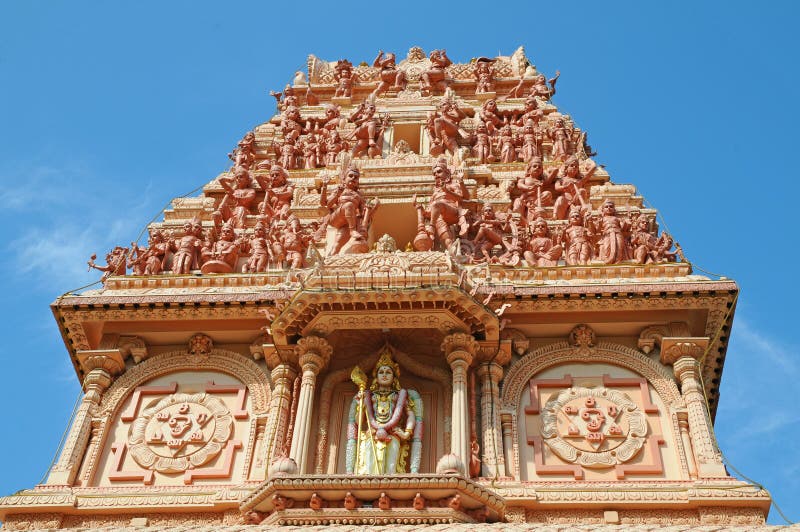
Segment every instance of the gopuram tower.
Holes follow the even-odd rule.
[[[161,221],[150,224],[147,246],[117,247],[107,255],[101,288],[60,296],[51,308],[85,393],[45,483],[0,499],[0,517],[6,530],[79,527],[176,526],[304,525],[447,524],[467,530],[485,526],[676,525],[763,526],[771,501],[767,492],[728,475],[711,425],[738,291],[735,282],[698,276],[632,185],[615,183],[595,158],[585,131],[551,102],[558,82],[539,73],[520,47],[513,55],[453,63],[443,49],[426,53],[415,46],[403,60],[382,51],[371,65],[309,57],[307,75],[300,74],[276,96],[276,115],[243,136],[231,154],[231,169],[212,179],[197,197],[175,199]]]

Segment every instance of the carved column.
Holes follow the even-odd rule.
[[[512,419],[510,415],[505,415],[501,417],[503,448],[505,456],[505,472],[508,477],[514,477],[514,467],[512,462],[513,456],[512,429]]]
[[[72,485],[79,470],[91,432],[92,416],[104,393],[113,381],[113,377],[121,373],[124,368],[124,364],[118,350],[77,352],[82,367],[86,373],[83,382],[84,396],[75,414],[74,419],[58,460],[51,470],[46,483],[50,485]]]
[[[681,439],[683,446],[690,478],[697,479],[697,465],[689,433],[688,411],[684,410],[677,411],[678,422]]]
[[[701,383],[699,361],[703,355],[708,342],[708,338],[662,338],[661,363],[672,364],[675,375],[680,384],[682,394],[687,408],[689,436],[698,465],[698,474],[700,478],[712,478],[728,476],[722,461],[722,457],[716,442],[711,421]]]
[[[264,357],[271,371],[271,376],[273,387],[270,399],[269,412],[269,420],[266,427],[265,434],[267,465],[271,464],[273,460],[279,456],[285,444],[284,438],[288,430],[288,419],[291,403],[291,392],[292,384],[297,375],[296,369],[289,363],[282,360],[272,344],[263,346]]]
[[[471,335],[464,333],[453,333],[443,339],[442,348],[445,353],[447,362],[451,366],[453,383],[452,414],[451,452],[461,459],[465,468],[463,472],[467,476],[470,456],[470,438],[469,405],[467,394],[467,370],[471,363],[478,345]]]
[[[298,341],[296,349],[299,364],[302,371],[302,376],[293,435],[289,457],[297,463],[297,471],[301,474],[306,472],[306,460],[310,435],[310,425],[313,412],[313,403],[316,378],[320,371],[327,365],[333,348],[324,338],[309,336]]]
[[[500,430],[499,395],[499,383],[503,374],[503,368],[497,363],[485,363],[478,366],[476,373],[481,386],[481,427],[483,455],[482,460],[482,476],[491,477],[505,475],[505,461],[503,455],[503,449]]]

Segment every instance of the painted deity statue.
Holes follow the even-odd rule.
[[[630,220],[625,219],[619,216],[616,211],[615,204],[610,200],[606,200],[601,207],[601,215],[596,225],[595,233],[600,235],[599,244],[599,259],[606,264],[614,264],[629,260],[631,259],[631,251],[628,242],[628,234],[631,228]]]
[[[390,88],[399,91],[405,90],[407,85],[405,72],[397,68],[396,61],[396,57],[394,53],[389,53],[385,54],[381,49],[373,63],[373,67],[380,68],[380,82],[373,92],[372,97],[376,97]]]
[[[400,369],[387,350],[380,358],[373,369],[373,380],[368,390],[366,386],[366,376],[357,365],[350,377],[359,387],[359,391],[351,402],[348,419],[346,458],[346,471],[351,474],[368,475],[389,475],[401,473],[418,473],[422,447],[423,407],[420,395],[414,390],[402,388],[399,381]]]
[[[470,196],[461,175],[453,176],[450,171],[445,160],[441,159],[432,168],[434,179],[434,186],[429,205],[430,219],[436,233],[437,240],[447,249],[454,243],[454,236],[451,232],[450,225],[459,224],[459,236],[465,235],[469,228],[465,215],[464,202],[469,200]]]
[[[329,177],[323,179],[320,197],[320,205],[329,208],[329,214],[323,219],[321,228],[325,229],[328,225],[336,229],[333,241],[329,243],[329,255],[353,253],[362,253],[368,251],[367,238],[367,232],[373,214],[378,205],[377,197],[373,202],[367,203],[359,190],[360,171],[355,166],[349,166],[346,170],[342,182],[330,195],[328,189]]]

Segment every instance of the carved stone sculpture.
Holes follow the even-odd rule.
[[[96,255],[92,255],[90,259],[87,263],[89,270],[94,269],[104,272],[100,280],[104,282],[111,275],[126,275],[126,258],[129,252],[128,248],[117,246],[106,255],[106,266],[99,266],[94,262],[96,259]]]
[[[336,98],[350,98],[352,94],[353,77],[352,76],[352,63],[345,59],[343,59],[338,61],[334,69],[334,78],[336,81],[337,85],[334,96]]]
[[[440,155],[447,151],[454,155],[458,149],[457,139],[459,134],[459,124],[466,116],[464,112],[459,109],[454,99],[449,97],[444,97],[441,102],[438,111],[432,119],[433,125],[433,131],[431,137],[431,143],[430,154],[434,156]]]
[[[243,138],[239,141],[237,146],[228,156],[234,163],[234,167],[242,167],[249,169],[255,162],[255,142],[256,140],[254,132],[250,131],[245,134]]]
[[[557,197],[554,207],[554,219],[566,219],[567,213],[571,207],[579,207],[585,210],[590,208],[588,203],[589,191],[589,181],[596,170],[596,165],[593,160],[589,160],[589,167],[583,172],[581,172],[579,160],[575,157],[571,155],[565,162],[562,168],[562,176],[555,182],[554,186]]]
[[[525,259],[530,266],[547,267],[557,265],[563,251],[561,245],[554,243],[547,222],[541,217],[535,220],[533,224],[533,234],[529,244],[528,250],[524,253]]]
[[[542,158],[537,156],[532,158],[529,162],[524,176],[516,180],[513,190],[513,201],[512,208],[513,212],[518,213],[524,220],[529,221],[534,218],[534,213],[542,214],[543,208],[554,205],[555,183],[559,168],[554,168],[547,172],[544,171]]]
[[[147,248],[141,248],[135,243],[131,243],[132,254],[129,264],[135,275],[156,275],[161,273],[165,268],[166,256],[169,249],[169,244],[166,240],[162,231],[158,229],[155,229],[151,232]]]
[[[429,58],[432,66],[423,72],[420,78],[421,86],[421,91],[423,95],[431,95],[437,92],[443,92],[447,86],[445,69],[453,63],[447,56],[445,50],[434,50],[430,52]]]
[[[226,193],[215,214],[215,221],[218,225],[223,222],[231,222],[234,228],[244,228],[246,224],[246,219],[256,198],[256,191],[253,187],[249,172],[242,166],[234,168],[234,177],[220,177],[218,181]],[[265,189],[265,184],[258,177],[260,186]]]
[[[474,74],[477,82],[475,94],[489,93],[494,92],[494,70],[492,66],[493,60],[483,57],[481,57],[476,60]]]
[[[586,227],[585,217],[580,208],[573,208],[569,214],[569,224],[562,234],[561,241],[565,250],[565,258],[567,265],[586,265],[593,258],[594,254],[592,241],[593,233]]]
[[[454,241],[455,236],[451,230],[451,225],[459,224],[459,236],[465,235],[469,228],[465,215],[463,204],[469,197],[469,193],[460,175],[454,177],[448,167],[446,161],[441,159],[433,166],[434,188],[429,206],[429,215],[438,240],[445,248],[449,248]]]
[[[216,241],[206,243],[201,250],[201,256],[202,262],[201,273],[229,273],[234,271],[240,252],[240,244],[237,240],[233,225],[229,223],[226,223],[221,226],[219,237]]]
[[[613,264],[628,260],[631,258],[630,248],[628,244],[627,233],[630,229],[630,221],[622,218],[616,212],[615,204],[611,200],[606,200],[601,207],[601,215],[597,224],[595,231],[599,236],[599,259],[606,264]]]
[[[186,274],[200,268],[200,249],[203,243],[202,238],[202,226],[199,220],[195,219],[183,225],[184,233],[180,238],[171,240],[170,245],[170,249],[173,253],[172,262],[172,272],[178,274]]]
[[[383,139],[383,133],[388,124],[388,116],[384,116],[382,120],[375,116],[376,112],[375,103],[368,101],[359,105],[354,112],[348,119],[357,126],[348,139],[355,142],[351,155],[353,157],[358,157],[366,153],[371,158],[380,156],[382,151]]]
[[[422,429],[422,400],[416,391],[402,388],[399,381],[400,369],[387,350],[380,358],[373,369],[373,380],[368,390],[365,386],[366,377],[357,366],[351,377],[361,389],[352,401],[349,412],[347,435],[347,472],[358,474],[391,474],[408,472],[415,473],[419,471]]]
[[[320,198],[320,204],[328,208],[330,212],[323,221],[322,229],[329,225],[337,230],[329,247],[329,254],[334,255],[340,253],[359,253],[368,251],[367,239],[367,231],[372,215],[377,207],[377,202],[368,205],[359,191],[359,183],[360,171],[353,166],[349,166],[346,171],[342,183],[338,185],[333,194],[329,196],[328,191],[329,176],[323,180]]]
[[[399,91],[405,90],[407,83],[405,73],[397,68],[395,54],[390,52],[386,54],[381,49],[373,63],[373,67],[380,68],[380,80],[378,85],[372,94],[373,99],[390,88]]]

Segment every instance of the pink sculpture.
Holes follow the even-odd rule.
[[[447,151],[454,155],[458,148],[457,138],[459,134],[459,124],[467,115],[459,109],[455,101],[451,98],[445,96],[440,103],[438,111],[433,118],[433,133],[431,136],[432,145],[429,152],[433,156],[437,156]]]
[[[495,141],[496,142],[500,157],[500,162],[509,163],[516,161],[517,155],[515,145],[515,139],[510,125],[506,124],[500,129],[499,134]]]
[[[296,107],[300,105],[299,99],[296,95],[292,85],[287,84],[282,92],[270,91],[270,94],[276,99],[279,110],[284,110],[290,106],[294,106]]]
[[[293,144],[304,131],[301,116],[298,106],[290,105],[282,112],[279,126],[282,134],[285,141],[291,141]]]
[[[590,159],[588,168],[582,173],[578,159],[574,156],[570,156],[565,162],[562,168],[563,175],[556,181],[554,186],[557,197],[554,208],[554,219],[566,219],[569,209],[574,206],[581,207],[585,210],[590,208],[588,203],[590,182],[589,181],[595,172],[597,167],[595,162]]]
[[[453,243],[455,236],[450,228],[451,224],[459,224],[459,235],[464,236],[470,228],[466,220],[465,210],[462,206],[465,201],[469,199],[469,193],[459,173],[454,179],[445,160],[439,159],[432,169],[434,178],[434,188],[430,202],[430,218],[438,240],[448,249]]]
[[[253,273],[266,271],[270,257],[270,245],[268,240],[267,229],[263,222],[258,222],[255,227],[253,234],[247,242],[243,246],[244,250],[249,251],[250,256],[242,269],[243,273]]]
[[[261,185],[265,192],[265,196],[264,201],[259,204],[258,209],[259,214],[264,217],[273,217],[271,216],[285,217],[293,198],[295,187],[287,180],[288,174],[284,168],[277,164],[273,164],[270,169],[269,179]]]
[[[331,165],[336,164],[339,154],[340,153],[349,149],[348,144],[340,138],[338,131],[333,130],[325,142],[325,161],[326,165]]]
[[[405,90],[407,85],[405,73],[397,68],[395,60],[395,53],[387,53],[384,57],[384,53],[381,49],[373,63],[373,67],[380,68],[380,82],[372,94],[373,99],[390,88],[399,91]]]
[[[541,157],[541,136],[535,125],[534,120],[528,119],[525,123],[523,130],[521,156],[523,161],[527,163],[531,161],[535,157]]]
[[[366,230],[371,220],[371,216],[377,207],[377,198],[374,204],[367,205],[359,190],[359,183],[360,171],[353,166],[346,168],[343,184],[338,185],[332,196],[328,197],[328,184],[330,179],[327,175],[322,182],[320,204],[328,208],[330,212],[323,221],[321,231],[329,224],[337,230],[334,239],[330,246],[330,255],[342,253],[362,253],[368,251]]]
[[[201,238],[202,234],[202,226],[199,220],[195,219],[193,221],[185,223],[183,227],[184,231],[184,235],[179,239],[174,239],[170,241],[170,249],[173,253],[172,262],[172,271],[176,274],[187,274],[194,270],[199,269],[200,253],[200,249],[203,243]]]
[[[156,275],[162,273],[165,267],[166,259],[166,255],[169,250],[169,244],[166,240],[162,231],[154,228],[151,232],[147,248],[140,248],[135,242],[131,243],[131,259],[128,265],[133,271],[134,275]]]
[[[575,143],[578,139],[580,135],[572,128],[565,125],[562,118],[556,119],[553,127],[547,130],[547,135],[552,139],[551,159],[558,161],[562,161],[566,160],[568,156],[575,153]]]
[[[230,273],[234,271],[239,256],[241,244],[237,240],[233,225],[229,223],[226,223],[221,226],[219,237],[215,242],[207,241],[201,249],[201,258],[202,262],[201,273],[205,274],[212,273]]]
[[[546,82],[545,80],[545,76],[541,74],[537,75],[534,79],[534,83],[530,90],[529,95],[541,98],[545,100],[549,100],[555,95],[556,91],[555,85],[560,75],[560,71],[556,71],[556,75]],[[550,87],[546,86],[549,82]]]
[[[475,143],[472,149],[473,156],[477,158],[479,164],[490,163],[494,161],[494,156],[492,152],[492,140],[488,133],[486,125],[482,122],[479,122],[476,128],[476,132],[474,137]]]
[[[285,257],[291,269],[305,268],[305,257],[311,237],[305,234],[301,229],[299,220],[296,216],[291,215],[289,220],[287,220],[285,229],[282,233],[281,239],[281,243]]]
[[[348,140],[356,140],[351,155],[353,157],[358,157],[366,152],[367,156],[371,158],[381,156],[383,141],[383,133],[388,124],[388,115],[385,115],[382,121],[375,116],[376,108],[373,102],[368,101],[359,105],[349,119],[351,122],[355,123],[356,127]]]
[[[588,213],[584,214],[580,208],[572,208],[569,214],[569,224],[562,234],[560,239],[566,251],[565,258],[567,265],[586,265],[593,257],[592,232],[585,226]]]
[[[546,113],[555,111],[551,109],[546,110],[540,109],[536,98],[532,96],[528,96],[525,100],[524,107],[522,113],[514,120],[514,124],[518,126],[524,126],[527,121],[532,120],[536,126],[541,119]]]
[[[542,158],[535,155],[529,162],[524,176],[518,179],[515,184],[512,195],[514,198],[512,206],[513,212],[519,213],[523,219],[530,221],[534,212],[541,212],[544,207],[552,206],[554,202],[554,186],[559,169],[555,167],[545,174]]]
[[[413,241],[413,247],[418,251],[430,251],[433,247],[435,239],[435,233],[432,225],[426,215],[424,207],[416,201],[418,196],[414,195],[413,200],[413,205],[417,211],[417,234]]]
[[[477,81],[475,94],[489,93],[494,92],[494,70],[492,65],[493,60],[483,57],[481,57],[476,60],[475,65],[474,74]]]
[[[486,125],[488,133],[492,136],[504,123],[500,115],[497,105],[496,99],[491,99],[483,103],[479,115],[482,122]]]
[[[256,191],[253,187],[249,172],[243,167],[236,167],[234,171],[234,177],[220,177],[218,181],[226,193],[214,215],[216,226],[223,222],[231,221],[234,228],[244,228],[246,224],[246,219],[256,198]],[[261,188],[265,187],[263,180],[257,176]]]
[[[256,140],[254,132],[251,131],[246,133],[244,137],[239,141],[237,147],[228,156],[234,163],[235,168],[240,166],[249,169],[255,162],[255,142]]]
[[[421,91],[423,95],[431,95],[436,92],[442,92],[447,88],[446,74],[445,69],[453,63],[447,56],[445,50],[434,50],[429,53],[429,58],[431,62],[431,67],[423,72],[420,79],[421,83]]]
[[[94,269],[104,272],[100,279],[103,283],[111,275],[126,275],[126,260],[129,250],[128,248],[117,246],[106,255],[106,266],[99,266],[94,262],[97,258],[96,253],[92,255],[87,263],[89,270]]]
[[[507,226],[507,220],[498,218],[491,206],[487,203],[483,208],[480,219],[478,223],[478,231],[473,241],[476,256],[474,260],[484,260],[488,262],[492,260],[490,253],[493,248],[498,245],[505,248],[503,240],[501,228]],[[480,257],[477,253],[480,252]]]
[[[541,267],[556,266],[562,254],[563,250],[561,246],[553,242],[547,222],[541,217],[535,220],[533,224],[533,234],[529,244],[529,249],[524,252],[525,259],[530,266],[537,266]]]
[[[334,96],[336,98],[350,98],[352,95],[352,86],[353,82],[352,73],[352,63],[345,59],[343,59],[338,61],[334,68],[334,79],[336,80],[337,84]]]
[[[297,155],[301,152],[295,144],[295,140],[290,137],[289,138],[285,138],[283,143],[279,145],[279,158],[281,166],[290,170],[297,168]]]
[[[601,215],[597,224],[594,232],[600,235],[599,242],[599,259],[606,264],[614,264],[631,259],[631,252],[627,241],[626,234],[630,229],[630,221],[624,219],[617,215],[614,202],[606,200],[601,207]]]

